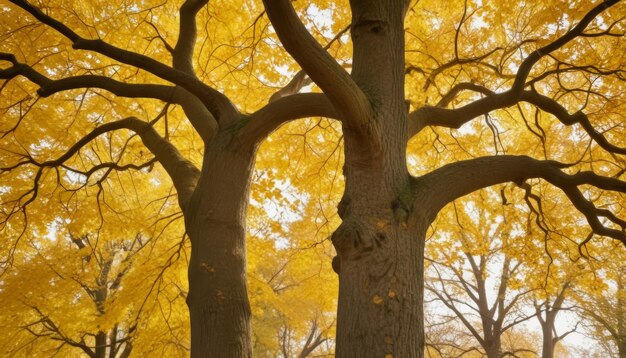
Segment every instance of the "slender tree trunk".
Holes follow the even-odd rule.
[[[554,350],[556,342],[555,338],[553,336],[554,320],[550,320],[549,316],[545,323],[542,324],[543,343],[542,348],[542,358],[554,358]]]
[[[125,344],[124,350],[121,353],[119,358],[127,358],[129,357],[132,350],[132,345],[131,343],[127,341]]]
[[[107,333],[105,332],[99,331],[101,332],[98,332],[95,338],[95,358],[104,358],[106,357],[107,349]]]
[[[100,267],[99,275],[96,281],[97,285],[98,286],[94,292],[94,301],[99,315],[105,315],[106,304],[109,292],[108,291],[108,277],[112,263],[112,259],[108,259],[103,261]],[[99,331],[95,337],[95,348],[94,350],[96,358],[105,358],[107,351],[107,340],[108,336],[107,332]]]
[[[191,323],[191,357],[213,357],[217,358],[248,357],[252,355],[250,324],[250,308],[247,295],[245,229],[245,216],[247,207],[250,177],[254,159],[254,150],[243,151],[231,148],[230,137],[225,130],[206,147],[202,172],[196,189],[185,213],[186,228],[192,244],[192,249],[189,267],[189,293],[187,299]]]

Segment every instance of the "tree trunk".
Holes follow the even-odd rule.
[[[501,341],[502,331],[493,328],[493,324],[489,324],[489,328],[487,329],[483,328],[485,338],[482,345],[485,350],[485,353],[488,358],[502,358],[502,352]],[[483,322],[485,321],[485,317],[483,317]]]
[[[542,325],[543,342],[542,349],[542,358],[554,358],[554,350],[556,342],[555,338],[553,336],[554,321],[550,322],[549,317]]]
[[[106,357],[107,349],[107,333],[105,332],[99,331],[101,332],[98,332],[95,338],[95,350],[94,348],[95,354],[94,358],[104,358]]]
[[[487,357],[490,358],[501,358],[502,356],[502,351],[500,347],[500,343],[494,343],[489,345],[488,345],[486,350],[485,352]]]
[[[339,271],[339,302],[337,324],[337,357],[421,357],[423,353],[423,325],[422,321],[423,289],[423,262],[424,236],[427,226],[409,227],[406,222],[397,221],[389,207],[390,201],[381,200],[371,207],[383,209],[368,211],[356,207],[358,203],[352,202],[349,214],[342,217],[344,221],[332,237],[340,258]],[[350,197],[347,192],[344,200]]]
[[[121,353],[119,358],[127,358],[129,357],[132,350],[132,345],[131,343],[127,341],[125,344],[124,350]]]
[[[226,131],[222,132],[206,147],[202,172],[196,189],[185,212],[186,229],[192,244],[188,275],[189,279],[189,291],[187,302],[190,311],[191,331],[191,356],[224,358],[239,357],[251,357],[252,351],[250,324],[250,309],[247,293],[246,270],[245,219],[248,200],[249,184],[254,158],[254,150],[245,151],[232,149],[231,136]]]
[[[344,170],[346,189],[338,208],[342,223],[331,238],[338,254],[339,290],[336,347],[336,357],[422,357],[424,345],[423,328],[423,257],[425,233],[430,223],[428,218],[416,216],[416,220],[409,221],[412,186],[406,165],[407,109],[404,100],[404,45],[403,32],[404,2],[395,0],[394,1],[351,1],[352,13],[352,35],[354,48],[352,77],[368,98],[374,113],[356,131],[348,121],[344,122],[345,155],[346,159]]]

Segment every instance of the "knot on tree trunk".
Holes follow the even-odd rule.
[[[377,230],[362,222],[357,222],[353,219],[348,219],[342,223],[332,235],[331,239],[341,261],[352,260],[358,260],[371,254],[376,249],[382,247],[387,240],[387,235],[382,230]],[[337,265],[333,259],[333,266]]]

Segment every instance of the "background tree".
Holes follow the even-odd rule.
[[[570,334],[577,330],[578,323],[571,329],[564,332],[557,332],[556,321],[558,314],[563,310],[568,310],[571,308],[565,306],[566,299],[569,297],[569,291],[573,283],[571,278],[562,281],[560,287],[556,290],[554,295],[547,294],[544,287],[543,300],[538,302],[537,300],[534,301],[535,311],[535,315],[540,324],[542,332],[542,358],[554,358],[557,344]]]
[[[574,294],[582,321],[591,337],[600,342],[604,348],[604,354],[609,354],[613,357],[626,357],[626,314],[624,308],[626,297],[626,288],[625,284],[626,272],[623,264],[624,250],[622,246],[607,242],[603,248],[590,252],[591,256],[590,260],[592,272],[587,278],[586,287],[575,290]]]
[[[430,240],[427,252],[428,267],[426,287],[432,296],[455,316],[478,343],[480,350],[488,357],[498,357],[529,351],[526,347],[512,347],[513,351],[503,351],[503,341],[505,333],[517,325],[531,318],[530,314],[523,309],[525,301],[533,289],[521,284],[524,266],[529,264],[525,257],[525,252],[523,240],[525,232],[515,232],[511,213],[506,213],[504,205],[501,213],[494,210],[500,197],[496,192],[486,190],[454,202],[453,206],[440,215],[436,230]]]
[[[178,298],[182,303],[175,274],[164,275],[164,271],[176,263],[171,259],[162,261],[157,258],[144,255],[146,251],[158,252],[163,248],[154,241],[139,234],[130,239],[114,239],[98,242],[94,235],[73,236],[64,233],[56,237],[39,238],[32,241],[38,243],[33,254],[19,255],[12,271],[4,276],[0,301],[5,309],[2,314],[2,325],[5,332],[2,341],[2,356],[50,356],[129,357],[133,350],[138,354],[148,354],[148,349],[170,355],[183,355],[188,352],[186,323],[180,311],[172,312],[172,304]],[[169,337],[155,343],[150,347],[145,344],[147,339],[152,340],[165,335]],[[169,300],[169,306],[162,306],[163,302]]]

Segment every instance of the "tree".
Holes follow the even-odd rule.
[[[152,349],[167,355],[181,355],[180,344],[173,344],[179,327],[175,318],[165,323],[161,320],[168,308],[161,306],[164,298],[175,297],[170,302],[168,316],[181,317],[180,313],[172,312],[172,303],[181,296],[177,292],[178,286],[171,276],[166,278],[167,285],[161,286],[164,270],[170,268],[173,263],[170,259],[163,262],[157,258],[143,254],[148,251],[157,252],[161,249],[158,241],[139,235],[129,239],[98,240],[96,235],[73,236],[60,233],[55,239],[39,238],[34,255],[29,252],[16,262],[13,270],[3,277],[0,301],[5,309],[1,318],[4,334],[2,342],[4,356],[19,356],[83,355],[91,357],[129,357],[132,352],[139,355],[147,354]],[[149,347],[145,344],[146,339],[154,340],[162,335],[166,330],[170,340],[160,340]]]
[[[13,43],[0,59],[9,65],[1,71],[0,78],[11,79],[22,76],[39,86],[37,93],[41,98],[72,89],[99,88],[120,97],[135,98],[149,98],[180,105],[204,147],[201,170],[168,139],[169,128],[165,125],[165,137],[159,134],[154,125],[169,114],[166,104],[152,122],[142,121],[131,113],[151,110],[155,104],[129,104],[122,112],[131,112],[129,117],[101,123],[67,147],[55,158],[49,153],[42,159],[23,148],[13,152],[15,156],[3,160],[2,172],[11,176],[21,172],[30,177],[33,183],[30,188],[16,188],[6,200],[6,220],[20,215],[27,221],[27,207],[38,197],[49,169],[59,173],[57,186],[71,185],[78,174],[83,182],[91,180],[101,186],[111,172],[129,170],[149,170],[155,162],[160,162],[176,188],[179,206],[185,217],[186,231],[192,243],[189,271],[190,288],[187,296],[192,326],[192,355],[225,356],[251,356],[250,313],[245,274],[245,216],[248,200],[248,192],[257,146],[272,130],[285,121],[314,114],[334,113],[331,107],[306,103],[319,95],[306,95],[302,97],[282,97],[300,89],[304,84],[300,75],[295,78],[294,83],[272,96],[273,101],[250,115],[242,113],[224,94],[201,81],[194,70],[194,52],[197,34],[196,16],[209,0],[189,0],[180,7],[178,39],[174,46],[169,45],[148,17],[141,19],[144,10],[139,11],[141,24],[150,24],[164,45],[152,54],[164,58],[163,50],[170,53],[172,66],[168,66],[139,51],[133,52],[111,44],[99,38],[98,16],[92,17],[94,27],[83,23],[80,14],[63,24],[55,16],[55,11],[46,6],[43,10],[25,1],[12,1],[13,7],[3,7],[3,32]],[[19,61],[16,56],[19,44],[32,28],[42,24],[57,32],[44,30],[45,42],[51,39],[57,46],[49,50],[50,55],[84,50],[103,55],[115,61],[89,56],[88,64],[97,74],[81,71],[69,60],[65,71],[57,64],[29,65],[21,61],[39,62],[26,54]],[[135,133],[154,157],[145,159],[138,155],[139,164],[123,163],[127,143],[112,140],[103,146],[111,148],[111,160],[107,161],[95,150],[82,169],[65,164],[100,136],[118,130],[128,130]],[[14,136],[5,148],[19,147],[16,133],[28,126],[14,110],[24,102],[16,99],[22,89],[19,82],[11,90],[7,112],[17,118],[2,134]],[[131,74],[111,75],[110,67],[122,67],[120,74],[130,68]],[[103,14],[104,18],[114,16],[115,6],[108,6]],[[137,18],[131,18],[121,26],[135,26]],[[47,46],[35,39],[32,44],[35,49]],[[261,10],[252,9],[248,16],[252,20]],[[61,78],[48,78],[57,71],[65,73]],[[86,36],[70,28],[68,24],[78,26]],[[64,124],[58,123],[57,131],[63,132]],[[40,146],[44,138],[37,138],[35,146]],[[142,79],[144,72],[156,76],[146,78]],[[131,72],[140,70],[142,75],[133,76]],[[172,84],[161,84],[157,77]],[[24,12],[30,14],[32,18],[25,19]],[[154,9],[147,7],[150,15]]]
[[[520,232],[511,238],[513,221],[505,210],[499,213],[495,210],[493,200],[500,197],[494,191],[486,191],[463,200],[455,201],[452,210],[448,210],[439,217],[440,222],[428,249],[427,260],[431,263],[427,271],[430,275],[426,283],[426,289],[458,319],[478,343],[482,352],[489,358],[498,358],[509,354],[516,355],[524,351],[526,347],[513,347],[513,351],[504,351],[502,342],[506,332],[532,317],[523,310],[523,301],[533,289],[521,284],[524,266],[528,264],[521,238],[525,232]]]
[[[273,213],[276,217],[272,218],[262,206],[251,206],[251,226],[253,233],[249,240],[249,281],[254,331],[254,351],[256,357],[295,357],[322,356],[333,353],[332,335],[335,323],[336,293],[335,275],[330,266],[330,245],[327,241],[329,227],[325,229],[307,218],[314,217],[320,203],[316,200],[306,200],[306,204],[302,203],[302,218],[290,223],[280,222],[280,217],[289,216],[284,212]],[[285,205],[289,212],[291,205]]]
[[[478,116],[487,116],[494,110],[517,105],[521,101],[530,103],[568,125],[581,124],[587,134],[610,152],[624,150],[611,146],[590,123],[588,116],[581,112],[571,115],[556,99],[543,94],[543,87],[536,83],[549,76],[545,68],[558,69],[562,54],[556,52],[576,38],[612,32],[606,29],[584,32],[598,14],[617,2],[605,1],[594,7],[567,31],[552,35],[554,40],[544,40],[532,50],[521,44],[519,62],[508,63],[510,52],[501,49],[503,68],[488,62],[485,67],[496,68],[496,76],[509,65],[517,71],[510,75],[507,68],[499,85],[509,89],[496,91],[471,82],[473,75],[458,69],[450,74],[456,86],[445,89],[439,107],[424,106],[421,102],[415,111],[408,112],[404,96],[406,66],[404,17],[409,4],[392,1],[351,1],[353,58],[350,76],[318,45],[299,22],[289,1],[265,1],[268,15],[283,45],[333,104],[343,125],[345,158],[345,192],[337,210],[343,222],[333,235],[333,243],[338,253],[339,291],[336,356],[381,356],[414,357],[423,356],[422,290],[424,238],[428,227],[440,209],[453,200],[481,188],[510,181],[522,184],[530,178],[540,178],[561,189],[578,210],[586,217],[595,233],[624,241],[624,222],[610,211],[597,208],[578,188],[584,185],[606,190],[624,191],[624,182],[616,178],[606,177],[589,170],[571,175],[564,171],[569,165],[553,160],[539,160],[526,156],[499,155],[456,161],[416,177],[409,176],[406,161],[406,143],[411,136],[427,126],[458,127]],[[443,108],[465,88],[472,89],[485,96],[453,109]],[[456,40],[453,59],[437,67],[440,71],[464,62]],[[457,41],[463,26],[459,26],[454,37]],[[420,44],[416,52],[428,51]]]
[[[611,243],[607,243],[603,250],[598,250],[590,259],[593,275],[588,278],[587,289],[577,289],[574,296],[577,302],[580,316],[588,327],[589,333],[605,347],[605,352],[611,353],[611,356],[626,357],[626,312],[624,308],[626,303],[626,269],[623,264],[624,248],[620,246],[616,247]]]
[[[569,334],[575,331],[577,327],[560,335],[556,331],[555,323],[558,313],[564,308],[563,305],[567,296],[567,291],[572,283],[571,281],[565,281],[552,300],[548,294],[542,302],[534,302],[536,312],[535,314],[541,326],[542,332],[542,358],[553,358],[557,343],[567,336]]]
[[[38,86],[39,97],[77,88],[100,88],[121,97],[146,97],[180,105],[200,142],[202,167],[198,169],[192,157],[198,147],[188,144],[184,153],[175,139],[168,141],[167,106],[158,109],[141,101],[113,100],[111,115],[96,118],[103,123],[55,156],[41,154],[52,147],[46,133],[32,133],[40,141],[25,146],[13,135],[5,146],[11,154],[1,172],[13,183],[9,194],[3,189],[5,231],[15,230],[27,219],[26,208],[51,189],[42,185],[58,169],[60,185],[71,184],[75,172],[97,184],[115,170],[140,170],[132,177],[143,176],[157,160],[173,181],[192,247],[189,269],[190,290],[187,299],[191,316],[192,356],[251,356],[249,305],[245,275],[245,215],[251,172],[258,144],[281,123],[298,118],[320,116],[338,119],[343,126],[345,191],[337,209],[342,222],[332,237],[339,280],[336,356],[422,357],[424,345],[422,316],[424,239],[430,223],[447,203],[478,189],[510,181],[522,185],[543,180],[562,191],[554,200],[569,200],[589,224],[593,234],[626,242],[620,202],[625,186],[621,156],[626,152],[618,114],[624,102],[619,87],[624,77],[620,58],[608,55],[623,50],[623,1],[606,0],[594,5],[562,2],[534,4],[463,2],[445,3],[371,0],[350,2],[352,51],[351,62],[341,51],[324,49],[305,26],[288,0],[266,0],[264,9],[282,45],[302,69],[287,86],[273,95],[261,84],[267,77],[249,68],[293,66],[279,50],[257,3],[247,2],[216,6],[205,1],[186,0],[180,8],[177,44],[170,45],[167,27],[158,28],[172,4],[154,7],[124,6],[135,15],[126,20],[107,7],[66,11],[56,6],[38,8],[23,0],[11,0],[14,6],[3,12],[3,79],[24,77]],[[92,154],[82,168],[62,166],[99,135],[123,129],[135,132],[155,158],[122,156],[128,136],[111,140],[103,148],[116,148],[105,155]],[[14,120],[2,130],[9,134],[22,127],[20,108],[41,108],[32,85],[20,79],[2,87],[11,106],[6,111]],[[418,175],[410,176],[407,163],[407,141],[414,136],[437,151],[450,142],[458,149],[426,161],[427,147],[417,150]],[[493,149],[485,142],[468,152],[462,141],[485,131],[475,118],[483,118],[492,135]],[[321,9],[330,9],[338,20],[348,21],[344,4],[320,2]],[[206,23],[202,41],[211,51],[195,50],[198,16]],[[299,93],[308,76],[323,93]],[[115,26],[137,32],[130,38],[110,35]],[[296,3],[307,24],[314,25],[307,7]],[[135,114],[144,110],[153,121],[139,120]],[[64,138],[67,121],[53,132]],[[439,130],[464,126],[461,131],[444,134]],[[20,53],[24,43],[38,51]],[[208,17],[199,11],[205,6],[213,10]],[[35,20],[16,15],[27,11]],[[40,30],[39,23],[57,31]],[[63,65],[52,62],[61,56]]]

